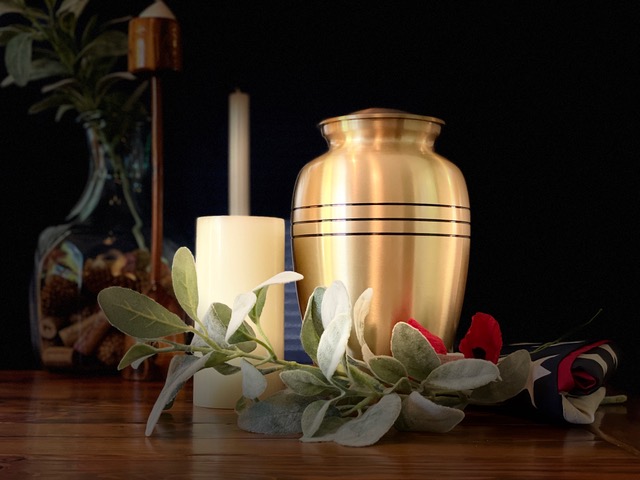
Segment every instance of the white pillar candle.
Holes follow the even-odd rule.
[[[229,128],[228,187],[229,215],[250,215],[250,128],[249,95],[237,90],[229,96]]]
[[[284,220],[280,218],[251,216],[209,216],[197,218],[195,255],[199,297],[198,314],[201,319],[213,301],[223,303],[232,308],[234,299],[238,294],[248,292],[277,273],[284,271]],[[214,408],[233,408],[242,394],[242,376],[240,372],[226,377],[212,368],[200,370],[194,377],[193,392],[193,403],[198,406]],[[259,322],[279,358],[284,358],[284,285],[278,284],[269,286],[265,306]],[[272,393],[284,387],[276,373],[267,376],[269,386],[266,393]],[[262,347],[258,347],[257,352],[266,353]]]

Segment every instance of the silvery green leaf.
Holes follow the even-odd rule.
[[[241,369],[239,366],[228,363],[220,363],[218,362],[214,365],[211,366],[219,373],[226,376],[233,375],[241,371]]]
[[[424,397],[417,392],[413,392],[402,400],[402,410],[395,424],[396,428],[403,431],[417,431],[441,433],[447,432],[454,428],[464,417],[464,412],[461,410],[439,405]]]
[[[339,391],[336,387],[328,383],[325,379],[306,370],[295,369],[293,370],[285,370],[280,373],[280,377],[285,385],[297,394],[307,396],[316,396],[325,395],[330,393],[334,393]]]
[[[217,351],[213,351],[209,352],[209,357],[204,367],[206,368],[211,367],[215,367],[219,365],[223,364],[229,359],[229,355],[223,352]]]
[[[366,343],[365,336],[365,321],[370,309],[371,302],[373,294],[373,288],[367,288],[358,298],[354,306],[353,312],[354,328],[359,345],[362,346]]]
[[[111,324],[124,333],[139,339],[156,339],[175,334],[189,331],[190,327],[186,325],[181,318],[150,298],[136,291],[121,287],[109,287],[98,293],[98,302]]]
[[[369,346],[366,343],[361,346],[361,350],[363,359],[365,362],[369,362],[371,358],[375,357],[375,355],[371,350]]]
[[[483,386],[477,388],[472,392],[469,403],[485,405],[501,403],[513,397],[525,388],[529,375],[531,367],[531,358],[529,352],[525,350],[518,350],[500,360],[497,366],[500,373],[500,378]]]
[[[267,291],[269,286],[289,283],[300,280],[305,277],[298,273],[291,271],[284,271],[273,276],[256,287],[252,291],[256,294],[257,300],[249,314],[251,319],[258,324],[266,299]]]
[[[304,278],[301,274],[291,271],[285,271],[277,274],[262,283],[252,290],[255,291],[266,286],[278,284],[284,284],[292,282],[298,281]]]
[[[352,387],[357,387],[372,391],[378,392],[378,393],[383,391],[385,387],[379,380],[362,369],[355,364],[353,359],[347,355],[348,365],[347,370],[349,378],[352,383]],[[369,370],[365,363],[364,368]]]
[[[192,355],[179,355],[172,358],[170,366],[164,386],[157,399],[148,418],[145,435],[150,436],[162,412],[166,406],[171,404],[182,387],[196,372],[203,368],[208,359],[209,354],[200,357]]]
[[[242,381],[242,386],[243,396],[254,400],[263,394],[267,387],[267,381],[263,374],[252,364],[246,360],[244,358],[241,363]]]
[[[404,365],[409,375],[413,378],[419,381],[423,380],[436,368],[440,366],[440,361],[434,349],[425,337],[416,329],[405,322],[398,322],[394,327],[392,331],[391,346],[392,355]]]
[[[146,343],[137,343],[132,346],[129,349],[122,358],[119,363],[117,369],[121,370],[130,365],[134,368],[137,368],[146,359],[158,353],[156,348]]]
[[[328,409],[332,406],[332,402],[329,400],[320,399],[322,400],[317,400],[308,405],[304,411],[301,420],[301,424],[302,432],[304,437],[313,437],[319,429],[325,418]]]
[[[326,329],[332,320],[339,315],[351,315],[351,307],[349,295],[345,285],[340,281],[334,281],[324,293],[321,306],[321,316],[323,327]]]
[[[484,360],[466,358],[444,364],[433,370],[423,383],[426,386],[433,388],[456,391],[471,390],[477,388],[495,380],[499,375],[499,371],[497,366],[491,362]]]
[[[321,316],[321,307],[323,296],[325,291],[325,287],[316,287],[313,293],[309,298],[302,322],[301,329],[300,338],[303,348],[314,363],[317,363],[317,350],[320,338],[323,331]]]
[[[197,312],[199,297],[197,282],[197,276],[194,257],[189,249],[185,247],[180,247],[176,252],[173,258],[171,273],[172,277],[172,285],[177,299],[180,305],[188,316],[193,319],[197,319]]]
[[[338,365],[344,358],[351,330],[352,324],[351,316],[347,313],[343,313],[337,315],[328,325],[322,334],[318,345],[317,356],[318,365],[327,379],[330,381]]]
[[[247,353],[254,351],[258,344],[251,338],[255,338],[252,328],[245,323],[241,325],[228,342],[225,339],[228,324],[230,323],[232,312],[228,306],[222,303],[214,302],[206,312],[202,321],[207,329],[207,336],[222,348],[229,348],[232,344]],[[206,346],[206,343],[196,335],[193,339],[192,345],[197,347]]]
[[[394,393],[384,396],[375,404],[367,409],[364,414],[343,424],[334,434],[332,440],[340,445],[356,447],[368,446],[377,443],[383,435],[389,431],[400,414],[402,402],[398,394]]]
[[[253,291],[256,296],[256,300],[252,308],[248,313],[250,319],[258,326],[266,300],[269,287],[266,286],[256,289]]]
[[[31,78],[32,58],[33,35],[27,32],[23,32],[16,35],[9,40],[5,48],[5,63],[8,74],[12,77],[17,86],[25,86]]]
[[[231,337],[240,327],[243,323],[249,312],[253,307],[257,299],[255,292],[248,292],[237,295],[234,300],[231,317],[224,340],[228,342]]]
[[[224,348],[228,348],[229,344],[225,340],[225,335],[227,330],[227,326],[231,317],[231,309],[225,304],[214,302],[210,306],[206,311],[202,322],[205,326],[207,336],[217,344]],[[200,340],[198,336],[194,336],[192,343],[195,346],[206,346],[205,342]]]
[[[400,379],[408,376],[407,370],[401,362],[393,357],[384,355],[378,355],[370,358],[367,362],[371,370],[376,376],[380,380],[388,384],[396,384]]]
[[[311,402],[315,401],[314,397],[301,396],[287,391],[281,391],[259,402],[256,402],[242,410],[238,415],[238,427],[246,431],[257,433],[280,435],[285,434],[294,434],[301,433],[301,419],[304,411]]]
[[[383,394],[388,394],[394,392],[401,394],[410,394],[413,389],[412,385],[409,379],[404,377],[398,380],[395,384],[383,390]]]
[[[432,402],[442,406],[445,406],[461,410],[464,410],[468,404],[468,399],[467,395],[460,395],[451,393],[447,394],[445,393],[438,393],[435,395],[429,395],[429,398]]]

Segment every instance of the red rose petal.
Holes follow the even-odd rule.
[[[464,354],[465,358],[482,358],[497,364],[502,346],[502,336],[499,324],[491,315],[479,312],[472,317],[471,325],[465,336],[461,341],[459,345],[459,351]]]
[[[441,354],[443,355],[447,354],[447,350],[442,339],[435,335],[430,332],[414,319],[410,318],[407,323],[421,332],[422,334],[429,342],[434,349],[437,354]]]

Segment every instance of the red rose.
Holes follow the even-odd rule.
[[[414,319],[412,318],[407,321],[407,323],[421,332],[422,334],[429,342],[434,349],[437,354],[447,355],[447,350],[442,339],[435,335],[430,332]]]
[[[459,345],[459,351],[464,354],[465,358],[475,358],[484,359],[493,362],[494,364],[498,362],[502,345],[502,336],[499,324],[491,315],[483,313],[476,313],[472,318],[471,325],[465,336],[461,341]]]

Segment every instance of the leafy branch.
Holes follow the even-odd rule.
[[[314,363],[307,365],[279,358],[261,328],[260,319],[269,286],[296,281],[303,277],[295,272],[282,272],[235,299],[232,308],[220,303],[213,303],[202,318],[197,316],[198,291],[194,257],[187,248],[181,247],[173,259],[172,274],[176,298],[194,324],[189,324],[151,299],[132,290],[112,286],[100,292],[98,300],[110,323],[138,341],[124,356],[118,367],[136,366],[153,355],[168,352],[186,353],[173,357],[164,386],[149,416],[145,434],[151,434],[163,410],[170,407],[177,394],[188,379],[201,369],[212,368],[225,375],[241,373],[243,377],[243,395],[236,404],[239,427],[251,432],[271,434],[300,434],[303,442],[331,441],[348,446],[364,446],[374,444],[391,429],[440,432],[449,431],[464,418],[463,408],[469,404],[494,404],[511,398],[523,388],[529,372],[530,358],[526,351],[518,351],[504,358],[498,365],[479,359],[442,359],[419,330],[402,321],[394,326],[391,341],[391,355],[375,355],[364,340],[364,328],[372,297],[372,289],[367,289],[357,300],[353,308],[345,287],[339,280],[328,287],[317,287],[309,299],[301,327],[301,340],[303,347]],[[277,372],[287,388],[267,398],[261,398],[267,386],[265,374]],[[361,348],[362,360],[353,357],[346,347],[353,327]],[[186,332],[192,338],[188,345],[169,341],[165,337]],[[258,345],[264,347],[265,354],[257,353]],[[241,358],[240,367],[229,362]]]
[[[96,14],[82,23],[80,19],[90,0],[44,0],[40,2],[21,0],[0,0],[0,16],[11,15],[17,20],[0,28],[0,46],[5,47],[4,60],[8,75],[0,83],[3,88],[12,85],[23,87],[33,82],[45,83],[41,88],[44,97],[29,108],[29,113],[38,113],[52,108],[56,109],[55,120],[60,120],[69,110],[81,115],[99,112],[110,130],[107,134],[108,144],[115,145],[146,112],[139,99],[146,87],[145,83],[135,82],[136,78],[131,72],[117,70],[120,61],[128,53],[128,38],[125,26],[130,17],[114,19],[99,24]],[[121,89],[123,80],[127,81],[126,87]]]

